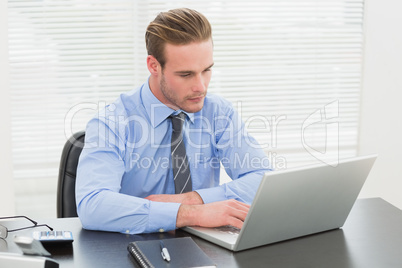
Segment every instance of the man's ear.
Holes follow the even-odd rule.
[[[147,58],[147,67],[151,75],[158,76],[158,72],[161,67],[159,63],[155,57],[151,55],[148,55]]]

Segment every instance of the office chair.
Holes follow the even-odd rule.
[[[84,146],[85,133],[83,130],[72,135],[65,144],[62,152],[60,164],[58,181],[57,198],[57,217],[60,218],[73,217],[77,217],[76,205],[75,196],[75,192],[76,174],[78,162],[79,157]]]

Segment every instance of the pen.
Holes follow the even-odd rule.
[[[168,262],[170,262],[170,255],[167,249],[162,241],[160,239],[160,242],[161,254],[164,260]]]

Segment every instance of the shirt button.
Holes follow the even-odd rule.
[[[128,234],[131,232],[128,230],[125,231],[127,235]]]
[[[165,231],[162,227],[161,229],[160,227],[159,232],[164,232]]]

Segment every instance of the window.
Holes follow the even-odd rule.
[[[146,56],[144,37],[146,25],[161,11],[184,6],[196,9],[207,16],[213,27],[215,65],[209,91],[222,95],[231,101],[238,110],[250,131],[259,141],[277,169],[286,168],[317,161],[330,163],[336,159],[356,155],[363,51],[363,0],[335,0],[313,1],[295,0],[273,1],[106,1],[62,0],[26,1],[8,0],[10,82],[12,101],[12,138],[14,177],[17,187],[17,213],[30,212],[32,216],[43,216],[36,209],[54,216],[58,168],[61,151],[69,135],[85,128],[85,124],[98,108],[116,99],[119,94],[141,85],[148,75],[145,64]]]

